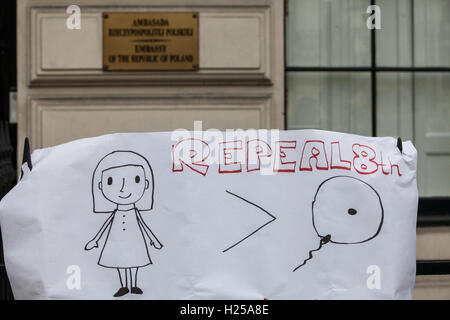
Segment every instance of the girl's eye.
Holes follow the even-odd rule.
[[[136,176],[135,178],[135,182],[138,183],[140,182],[140,176]]]
[[[112,185],[113,181],[112,177],[108,177],[107,183],[108,185]]]

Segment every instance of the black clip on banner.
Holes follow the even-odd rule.
[[[403,146],[401,137],[398,137],[397,142],[397,147],[399,150],[401,154],[403,150]]]
[[[24,173],[23,170],[23,165],[26,163],[30,172],[32,169],[32,165],[30,147],[29,139],[27,136],[24,141],[23,157],[22,164],[21,174],[20,178],[22,178]]]

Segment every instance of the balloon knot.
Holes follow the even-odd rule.
[[[331,241],[331,235],[329,234],[327,235],[323,237],[322,237],[320,241],[322,245],[323,245]]]

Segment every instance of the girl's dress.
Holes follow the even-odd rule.
[[[152,263],[149,253],[143,227],[140,221],[136,209],[125,210],[127,211],[117,210],[112,214],[114,215],[99,259],[98,264],[104,267],[115,268],[125,268],[142,267]]]

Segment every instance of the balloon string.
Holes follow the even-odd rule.
[[[306,259],[305,259],[303,263],[296,267],[293,271],[294,273],[298,269],[303,266],[307,263],[307,261],[311,260],[313,257],[312,253],[318,251],[322,248],[322,246],[329,242],[331,239],[331,235],[326,235],[326,236],[321,238],[320,243],[318,248],[310,250],[309,253],[309,257]]]

